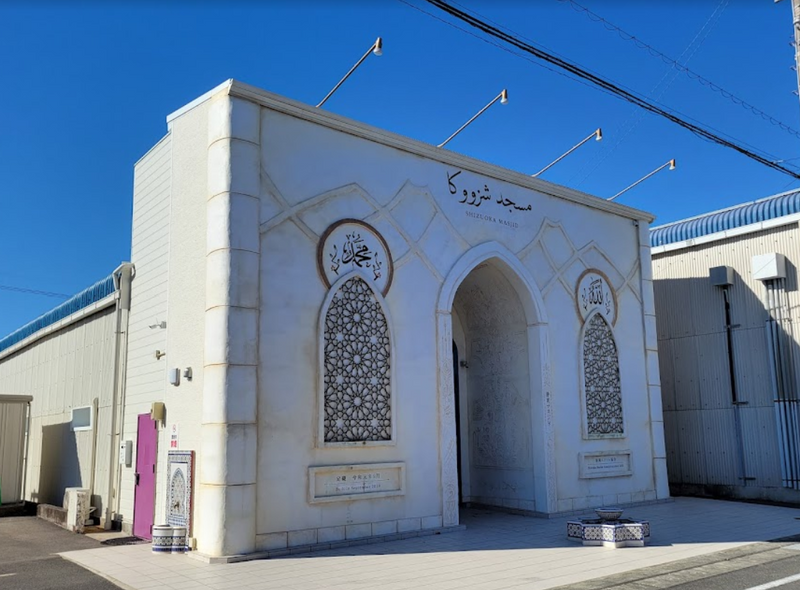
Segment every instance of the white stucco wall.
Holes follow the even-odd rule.
[[[180,415],[181,447],[198,451],[198,493],[195,508],[199,550],[215,555],[280,548],[457,524],[451,340],[470,331],[468,319],[452,326],[453,300],[462,281],[478,264],[489,261],[520,300],[511,320],[526,341],[527,359],[516,358],[506,373],[528,396],[531,471],[521,493],[500,498],[503,507],[544,513],[565,512],[602,504],[638,502],[667,497],[660,410],[653,402],[658,383],[646,214],[383,132],[235,83],[227,83],[172,118],[174,199],[170,215],[168,366],[202,368],[205,375],[166,392],[168,415]],[[394,265],[394,283],[382,303],[391,326],[393,429],[390,444],[328,447],[319,441],[321,387],[320,318],[330,294],[317,268],[317,246],[327,227],[347,217],[370,223],[386,239]],[[575,298],[576,280],[587,267],[604,272],[616,293],[619,315],[612,329],[618,350],[626,435],[618,439],[586,440],[581,427],[581,326]],[[309,467],[400,462],[406,467],[402,496],[309,503]],[[579,478],[579,454],[596,451],[631,452],[631,475],[590,479]],[[203,406],[200,430],[195,429],[198,406]],[[489,198],[469,198],[473,190]]]
[[[569,511],[600,504],[656,500],[640,267],[639,222],[561,199],[455,165],[428,159],[264,108],[261,121],[261,283],[258,495],[271,501],[259,506],[258,530],[266,546],[284,541],[267,533],[408,518],[441,517],[437,382],[436,307],[442,285],[458,259],[473,247],[492,240],[511,251],[533,277],[546,307],[550,394],[555,432],[553,457],[535,456],[534,461],[549,461],[556,474],[554,505],[537,508],[540,512]],[[318,240],[330,223],[345,218],[363,219],[377,228],[388,242],[395,264],[395,280],[386,298],[394,329],[397,442],[392,448],[318,449],[312,443],[319,394],[316,375],[307,368],[316,366],[319,345],[318,314],[327,290],[318,275],[315,255]],[[613,331],[619,350],[626,437],[616,440],[583,440],[580,424],[580,319],[576,311],[575,286],[580,273],[591,266],[607,274],[617,294],[620,314]],[[405,461],[407,465],[407,491],[404,497],[310,507],[302,493],[308,465]],[[580,480],[578,453],[602,450],[631,450],[632,476]],[[460,202],[462,189],[475,190],[487,186],[494,198],[476,207]],[[494,202],[501,195],[522,207],[532,204],[531,211],[511,210]],[[455,196],[447,182],[458,171]]]

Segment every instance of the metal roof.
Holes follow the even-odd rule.
[[[717,211],[652,228],[650,232],[650,243],[651,247],[661,246],[683,241],[793,214],[800,213],[800,190],[791,191]]]
[[[39,331],[106,297],[115,292],[115,283],[113,273],[65,301],[53,309],[30,322],[0,340],[0,353]]]

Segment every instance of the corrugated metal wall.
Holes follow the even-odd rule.
[[[7,400],[0,394],[0,503],[8,504],[17,502],[21,500],[21,487],[23,476],[22,470],[24,453],[25,433],[28,403],[23,401]]]
[[[799,237],[797,223],[699,246],[653,255],[654,288],[670,485],[679,490],[698,486],[714,493],[712,486],[730,486],[723,493],[742,497],[784,499],[800,498],[797,492],[781,488],[781,470],[765,335],[766,310],[763,302],[763,283],[751,278],[751,259],[753,255],[775,252],[785,254],[788,264],[787,288],[791,318],[795,322],[800,301],[795,264],[800,263],[797,241]],[[723,292],[709,281],[709,268],[726,265],[735,269],[734,285],[730,289],[732,334],[735,378],[740,404],[741,442],[737,441],[737,430],[729,376]]]
[[[123,517],[126,528],[132,523],[133,514],[138,414],[149,412],[152,401],[163,401],[166,382],[166,358],[156,359],[155,350],[166,351],[166,330],[156,325],[167,320],[171,172],[172,166],[171,135],[167,135],[136,164],[134,171],[132,246],[131,260],[135,266],[135,275],[131,287],[131,310],[129,318],[128,352],[125,393],[124,439],[133,441],[134,453],[132,467],[122,468],[119,512]],[[157,475],[156,486],[163,486]],[[158,465],[159,473],[163,473],[163,466]]]
[[[111,446],[111,411],[114,389],[114,354],[116,321],[114,304],[65,327],[0,360],[0,393],[33,395],[25,499],[35,502],[62,505],[65,487],[90,487],[93,435],[91,430],[73,431],[71,427],[71,408],[92,405],[94,399],[98,399],[98,410],[94,425],[98,434],[95,467],[95,498],[93,503],[101,514],[106,502]]]

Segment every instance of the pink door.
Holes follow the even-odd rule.
[[[155,474],[157,454],[157,425],[148,413],[138,415],[137,448],[134,499],[133,534],[138,537],[150,540],[154,519],[155,485]]]

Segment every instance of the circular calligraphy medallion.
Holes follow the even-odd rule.
[[[596,310],[603,316],[610,325],[614,325],[617,318],[617,298],[608,278],[602,271],[595,269],[587,269],[579,277],[576,287],[576,303],[579,316],[585,321],[588,316]]]
[[[359,273],[371,285],[385,297],[393,281],[393,264],[388,245],[379,232],[370,225],[362,221],[354,219],[343,219],[330,225],[319,240],[317,256],[318,269],[325,284],[328,288],[341,277],[354,271]]]

